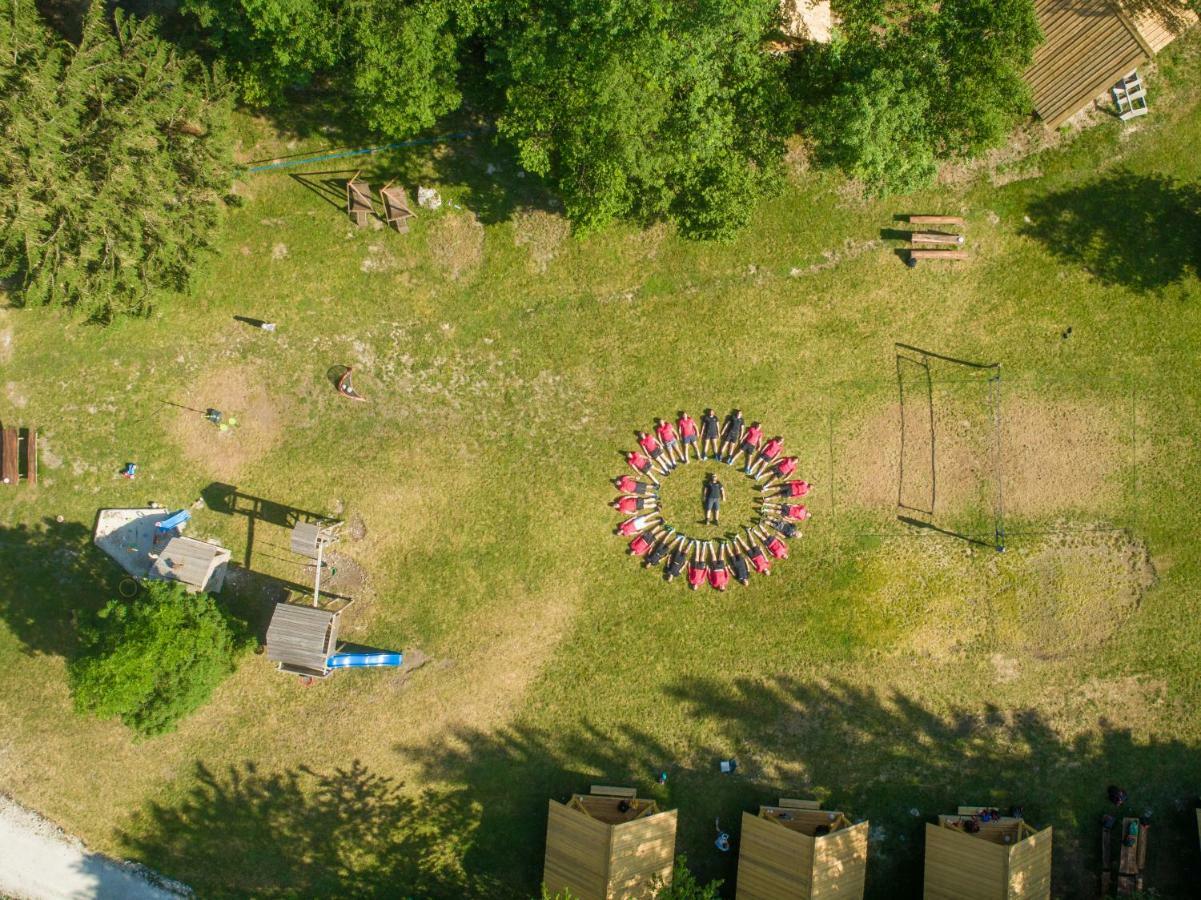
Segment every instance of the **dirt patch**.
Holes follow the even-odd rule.
[[[468,281],[478,272],[483,260],[485,233],[483,227],[474,214],[467,212],[451,212],[434,220],[428,231],[428,248],[435,265],[445,275],[455,281]]]
[[[519,247],[526,247],[529,255],[527,266],[533,272],[543,274],[557,253],[560,247],[570,234],[570,223],[563,216],[540,210],[521,210],[513,216],[514,244]]]
[[[5,395],[14,408],[24,408],[27,404],[27,399],[20,389],[20,386],[15,382],[7,382],[5,386]]]
[[[168,428],[186,456],[211,476],[225,480],[235,478],[244,466],[263,457],[278,441],[282,432],[282,417],[276,404],[262,383],[261,372],[249,366],[217,370],[201,380],[186,399],[177,402],[193,409],[173,408]],[[237,425],[222,432],[195,409],[219,408],[227,421],[236,417]]]
[[[884,241],[879,239],[860,241],[848,238],[840,248],[823,250],[821,254],[824,261],[803,267],[793,267],[789,273],[791,277],[800,277],[831,269],[843,262],[884,247]]]
[[[352,598],[360,596],[367,590],[368,576],[365,570],[354,560],[342,554],[331,553],[324,558],[326,566],[322,576],[321,588],[323,592],[337,594]],[[316,578],[315,563],[304,566],[304,581],[311,582]]]
[[[782,30],[791,37],[801,40],[809,40],[821,43],[828,43],[831,39],[834,22],[834,18],[829,0],[781,0]]]

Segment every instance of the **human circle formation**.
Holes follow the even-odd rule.
[[[647,568],[662,568],[664,579],[670,583],[684,573],[688,587],[695,591],[707,583],[713,589],[724,592],[732,578],[746,587],[752,575],[770,576],[773,563],[789,556],[788,540],[802,537],[798,524],[811,516],[802,499],[811,491],[811,484],[796,477],[798,457],[783,455],[783,439],[777,436],[764,440],[765,431],[757,420],[746,424],[741,410],[734,409],[721,422],[712,409],[706,409],[698,422],[686,412],[680,412],[675,422],[658,418],[649,432],[636,431],[639,449],[622,452],[636,476],[622,475],[612,480],[620,494],[610,505],[626,518],[616,527],[616,535],[629,539],[629,553]],[[721,462],[738,470],[755,485],[754,515],[720,539],[693,538],[664,518],[659,494],[664,480],[690,462]],[[713,471],[703,481],[697,500],[705,525],[720,525],[721,508],[726,499],[725,486]]]

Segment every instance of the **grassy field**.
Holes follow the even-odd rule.
[[[1201,471],[1195,458],[1201,411],[1201,191],[1199,45],[1194,36],[1162,56],[1151,115],[1131,126],[1108,121],[1027,158],[997,162],[921,196],[866,203],[838,179],[798,168],[783,195],[757,209],[754,227],[729,246],[688,243],[661,226],[574,239],[549,196],[484,139],[357,158],[371,183],[437,184],[447,206],[417,219],[410,234],[352,228],[339,208],[346,160],[245,177],[216,253],[188,296],[165,297],[156,316],[97,329],[51,311],[0,309],[0,420],[41,429],[42,483],[0,492],[0,787],[102,850],[136,858],[211,895],[533,896],[540,878],[547,802],[597,781],[632,784],[680,813],[682,849],[699,875],[734,881],[736,856],[713,848],[715,817],[737,837],[739,814],[777,796],[813,796],[872,823],[869,896],[919,896],[923,823],[961,803],[1023,804],[1031,822],[1055,826],[1056,897],[1091,897],[1097,864],[1095,825],[1113,781],[1156,818],[1148,885],[1184,897],[1200,871],[1191,806],[1201,786],[1198,641],[1201,637]],[[415,672],[349,672],[305,688],[253,655],[176,734],[136,743],[119,724],[76,717],[64,681],[75,615],[114,594],[118,572],[89,545],[97,508],[200,500],[190,534],[221,539],[238,563],[226,600],[262,628],[273,601],[312,577],[286,549],[290,512],[334,513],[350,523],[330,589],[357,596],[342,637],[356,644],[425,654]],[[666,584],[628,558],[607,502],[636,428],[703,406],[741,408],[800,457],[814,515],[774,575],[720,595]],[[896,215],[933,210],[966,215],[971,261],[907,269],[897,256]],[[241,125],[245,161],[330,147],[320,133],[297,139],[248,118]],[[953,364],[898,362],[897,342],[1001,367],[998,421],[988,378]],[[671,505],[689,517],[699,466],[671,476]],[[337,398],[328,371],[352,363],[366,405]],[[239,416],[239,429],[222,437],[195,413],[212,405]],[[750,513],[742,476],[729,472],[729,524]],[[900,523],[897,498],[940,527],[979,543]],[[992,551],[999,484],[1007,552]],[[279,323],[272,335],[233,319],[240,315]],[[137,481],[117,477],[126,460],[140,463]],[[717,760],[733,756],[739,773],[718,775]]]

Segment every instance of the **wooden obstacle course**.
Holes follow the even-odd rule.
[[[374,210],[369,183],[358,180],[359,171],[346,182],[347,202],[347,209],[350,219],[359,227],[365,227],[369,222]]]
[[[384,221],[395,228],[400,233],[407,233],[409,229],[408,219],[415,218],[416,214],[410,207],[406,193],[402,187],[390,181],[381,188],[379,192],[384,213]]]
[[[1118,823],[1109,815],[1102,821],[1101,834],[1101,857],[1100,894],[1107,897],[1116,882],[1116,893],[1120,896],[1127,896],[1145,890],[1144,874],[1146,868],[1149,831],[1149,826],[1135,817],[1127,817],[1121,820],[1120,828],[1112,827]],[[1112,853],[1115,830],[1120,847],[1116,862]]]
[[[657,884],[670,884],[674,862],[677,821],[677,811],[660,811],[654,800],[638,799],[634,789],[594,785],[589,794],[574,794],[567,803],[549,801],[543,883],[550,894],[567,891],[577,900],[602,900],[649,897]]]
[[[910,243],[905,260],[909,268],[915,268],[920,260],[940,260],[961,261],[970,258],[964,247],[967,237],[959,232],[943,230],[936,231],[926,230],[927,226],[940,226],[944,229],[951,227],[962,228],[966,225],[964,217],[952,215],[909,215],[907,219],[910,226],[924,226],[907,234]]]
[[[743,812],[738,868],[736,897],[740,900],[834,900],[856,900],[863,897],[867,864],[869,822],[853,824],[843,812],[822,810],[818,801],[782,798],[776,806],[761,806],[758,815]]]

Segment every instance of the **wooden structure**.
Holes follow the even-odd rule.
[[[861,900],[864,894],[869,826],[867,821],[854,826],[842,812],[821,810],[817,801],[781,799],[777,806],[761,806],[758,815],[743,812],[737,879],[736,900]]]
[[[912,269],[921,260],[953,260],[960,261],[968,259],[968,254],[963,248],[966,241],[966,236],[958,232],[917,230],[910,233],[909,237],[910,245],[906,262]],[[908,220],[911,225],[928,226],[938,226],[963,228],[966,220],[960,216],[938,215],[909,215]]]
[[[347,197],[347,209],[349,217],[359,228],[367,225],[373,212],[370,186],[365,182],[358,180],[358,172],[355,176],[348,180],[346,185]]]
[[[1181,4],[1174,10],[1172,0],[1165,0],[1160,9],[1139,3],[1140,11],[1129,15],[1116,0],[1035,0],[1036,13],[1046,40],[1035,50],[1033,61],[1024,75],[1033,93],[1035,112],[1049,128],[1057,127],[1166,46],[1183,30],[1196,23],[1197,17]]]
[[[551,799],[549,807],[543,884],[550,894],[567,890],[575,900],[614,900],[618,898],[650,898],[657,885],[670,884],[674,862],[677,821],[677,811],[660,811],[654,801],[637,798],[635,789],[594,785],[588,795],[574,794],[566,805]]]
[[[1120,832],[1116,837],[1120,847],[1117,861],[1116,882],[1116,893],[1120,896],[1127,896],[1145,889],[1144,874],[1146,868],[1149,833],[1149,825],[1134,817],[1122,819]],[[1107,816],[1102,824],[1101,869],[1100,887],[1102,896],[1109,895],[1113,882],[1114,859],[1112,851],[1115,838],[1112,817]]]
[[[1121,79],[1111,89],[1111,93],[1118,111],[1119,118],[1125,121],[1148,114],[1150,110],[1146,96],[1146,91],[1136,70]]]
[[[293,552],[307,557],[314,560],[318,558],[322,549],[336,542],[338,538],[341,522],[335,521],[319,521],[315,522],[299,522],[293,527],[290,537],[290,548]]]
[[[17,485],[19,479],[19,472],[18,451],[19,441],[18,428],[11,426],[5,426],[0,431],[0,483]]]
[[[152,562],[146,577],[152,580],[171,581],[184,584],[190,591],[216,593],[221,590],[231,555],[229,550],[218,545],[186,537],[178,536],[170,539],[156,558],[152,556]]]
[[[336,610],[282,603],[276,603],[266,634],[266,653],[269,659],[277,663],[278,671],[308,677],[323,678],[331,673],[326,661],[336,652],[337,646],[340,615],[349,606],[348,602]]]
[[[986,822],[978,820],[982,807],[959,807],[957,814],[939,816],[938,825],[927,823],[926,830],[924,897],[928,900],[962,900],[965,896],[977,900],[1050,900],[1051,891],[1052,828],[1037,830],[1020,818],[1002,817]]]
[[[379,192],[384,213],[384,221],[395,228],[400,233],[407,233],[409,229],[408,220],[416,216],[409,205],[406,193],[401,186],[388,182]]]

